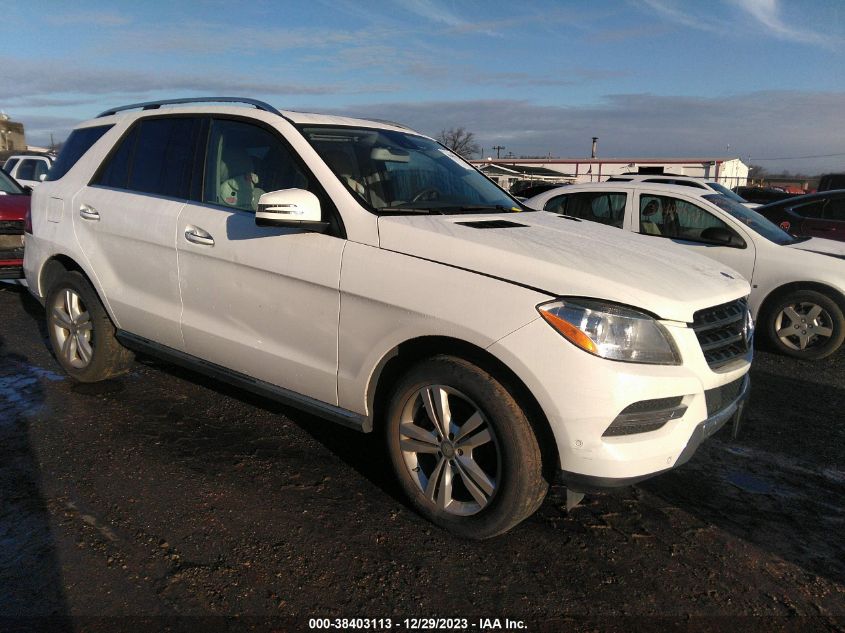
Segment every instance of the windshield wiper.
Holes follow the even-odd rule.
[[[451,213],[481,213],[490,211],[512,213],[513,213],[530,210],[526,207],[521,208],[514,206],[509,207],[504,205],[461,205],[463,206],[447,207],[442,208]]]
[[[392,215],[419,214],[444,214],[440,209],[405,207],[384,207],[376,209],[379,214]]]

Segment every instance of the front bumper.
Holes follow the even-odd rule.
[[[675,339],[683,359],[683,365],[671,366],[615,362],[586,353],[566,341],[541,319],[512,333],[488,349],[513,369],[531,391],[544,413],[554,438],[558,456],[558,469],[567,473],[570,481],[615,482],[620,485],[647,478],[686,461],[700,442],[728,419],[747,395],[751,353],[715,370],[708,366],[695,332],[684,324],[664,323]],[[673,410],[664,423],[644,432],[622,434],[608,432],[616,419],[640,414],[645,404],[669,407]]]
[[[702,442],[716,433],[729,421],[733,420],[733,435],[736,436],[743,418],[750,391],[750,376],[746,376],[742,388],[738,397],[722,409],[698,424],[695,428],[686,446],[671,467],[658,471],[634,477],[617,478],[592,476],[583,474],[564,471],[560,471],[558,479],[570,490],[577,492],[591,492],[631,485],[676,468],[690,460]]]

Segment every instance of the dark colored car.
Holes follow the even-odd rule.
[[[0,279],[23,279],[24,231],[25,219],[30,207],[30,192],[22,187],[2,170],[0,170]]]
[[[845,189],[845,174],[841,173],[836,174],[826,174],[821,176],[817,190],[819,192],[837,189]]]
[[[810,236],[845,241],[845,188],[794,197],[757,208],[756,211],[778,225],[783,229],[794,235]]]
[[[545,183],[524,184],[521,186],[512,186],[509,192],[523,199],[529,198],[554,188],[560,187],[564,183]]]
[[[793,194],[783,191],[769,188],[751,187],[745,187],[739,186],[732,190],[746,201],[765,205],[774,202],[794,197],[799,194]]]

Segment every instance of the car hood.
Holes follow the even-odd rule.
[[[831,255],[845,257],[845,242],[815,237],[811,237],[810,239],[793,244],[785,245],[789,248],[798,250],[802,250]]]
[[[6,194],[0,196],[0,220],[23,220],[30,203],[31,198],[27,195]]]
[[[468,215],[383,216],[379,218],[379,241],[382,248],[473,271],[537,289],[554,296],[577,296],[603,299],[643,309],[664,319],[691,322],[696,310],[727,302],[748,294],[750,287],[740,274],[708,258],[691,253],[667,240],[657,239],[590,222],[583,222],[544,212],[530,212],[522,214]],[[517,223],[516,227],[496,226],[503,221]],[[491,222],[490,228],[477,228]]]

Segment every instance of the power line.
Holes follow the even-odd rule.
[[[749,156],[749,161],[760,161],[783,160],[797,160],[804,159],[825,158],[845,156],[845,153],[836,153],[834,154],[820,155],[800,156],[786,157],[764,158],[753,157]]]

